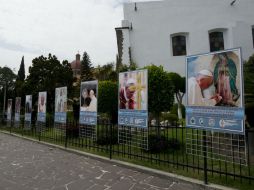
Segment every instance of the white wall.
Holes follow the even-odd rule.
[[[254,24],[254,0],[237,0],[234,6],[229,5],[233,0],[164,0],[166,1],[154,2],[149,2],[137,3],[137,11],[134,10],[134,3],[128,3],[124,4],[124,19],[129,21],[132,25],[133,29],[128,31],[129,33],[129,39],[125,38],[130,42],[125,42],[125,45],[129,43],[132,51],[132,59],[141,67],[152,63],[158,65],[162,65],[169,71],[180,73],[181,75],[185,75],[185,56],[172,56],[172,52],[170,36],[175,33],[179,33],[183,32],[188,34],[187,55],[206,53],[210,51],[209,40],[209,31],[215,29],[226,29],[224,33],[225,49],[237,47],[242,47],[244,59],[248,59],[249,56],[254,53],[254,49],[253,49],[251,28]],[[124,49],[124,53],[128,53],[128,49]]]
[[[129,51],[130,45],[131,47],[130,42],[129,35],[129,31],[128,29],[124,29],[122,30],[123,34],[123,48],[122,61],[123,63],[127,63],[128,64],[130,60]]]

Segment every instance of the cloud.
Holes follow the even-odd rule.
[[[18,51],[26,53],[39,53],[40,51],[41,50],[34,48],[36,47],[31,48],[33,47],[26,47],[19,44],[14,43],[10,43],[3,39],[2,40],[0,36],[0,46],[1,48],[10,50],[14,51]]]
[[[114,28],[119,26],[123,17],[122,3],[132,1],[128,0],[53,0],[21,0],[0,0],[0,16],[1,20],[0,25],[0,67],[4,62],[11,67],[19,68],[21,52],[25,57],[25,63],[28,67],[31,63],[33,56],[46,55],[49,53],[55,54],[61,60],[66,59],[70,61],[74,59],[77,51],[82,52],[87,51],[95,65],[100,64],[104,64],[111,61],[115,61],[115,57],[117,52],[116,36]],[[13,52],[12,59],[3,53],[8,50],[8,56]]]

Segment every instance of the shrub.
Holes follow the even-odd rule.
[[[177,115],[178,117],[178,104],[177,103],[173,105],[170,110],[171,113]],[[181,105],[182,117],[185,118],[185,106],[183,105]]]
[[[103,126],[97,126],[97,144],[100,145],[110,145],[110,143],[113,144],[117,144],[118,142],[118,132],[117,128],[113,127],[112,129],[112,133],[111,133],[110,128],[111,126],[107,125],[109,126],[105,126],[101,125]]]
[[[162,113],[162,116],[161,120],[163,121],[167,120],[169,124],[172,124],[177,122],[178,120],[178,116],[175,114],[171,114],[173,113],[165,112],[167,113]]]
[[[149,65],[151,66],[144,67],[149,70],[148,71],[148,100],[148,110],[156,116],[156,119],[158,119],[160,111],[161,112],[170,110],[170,108],[173,104],[174,100],[174,87],[171,79],[167,73],[166,70],[165,72],[162,66]]]
[[[98,92],[98,111],[101,113],[106,113],[110,116],[112,123],[116,123],[117,122],[118,104],[118,86],[116,82],[108,81],[101,81],[100,83],[99,81]]]
[[[179,150],[180,146],[180,142],[176,139],[168,139],[164,136],[153,135],[149,135],[149,144],[148,142],[149,147],[149,151],[152,153],[156,153],[165,152],[169,150]]]

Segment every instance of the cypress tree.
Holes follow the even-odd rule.
[[[20,66],[18,73],[17,80],[22,81],[22,83],[25,79],[25,68],[24,61],[24,57],[23,55]]]
[[[83,55],[81,63],[81,78],[83,81],[92,80],[93,78],[93,73],[92,71],[93,69],[90,58],[87,52],[84,52]]]

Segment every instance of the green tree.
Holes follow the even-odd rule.
[[[17,77],[11,69],[7,67],[0,67],[0,86],[1,84],[2,88],[0,88],[0,103],[1,107],[3,107],[4,91],[4,87],[6,87],[6,99],[14,99],[15,97],[15,82]]]
[[[137,64],[135,62],[131,61],[129,66],[129,70],[133,71],[137,69]]]
[[[119,73],[120,71],[121,66],[122,67],[121,59],[119,57],[117,53],[116,58],[116,72]]]
[[[178,118],[181,119],[182,119],[182,109],[181,111],[183,97],[185,93],[185,77],[181,77],[179,74],[171,72],[172,73],[168,73],[169,77],[171,80],[174,86],[174,92],[178,105],[178,109],[177,114],[178,112]]]
[[[245,103],[249,103],[254,102],[254,79],[253,75],[254,71],[254,53],[249,59],[248,61],[244,63],[243,67],[244,71],[244,82],[245,98]]]
[[[169,111],[174,101],[174,87],[172,82],[167,72],[164,70],[162,66],[149,65],[151,66],[144,67],[148,69],[148,87],[148,106],[149,112],[150,112],[155,116],[156,116],[157,121],[159,121],[160,113],[163,112]]]
[[[118,103],[118,86],[117,82],[109,81],[99,81],[98,88],[98,111],[101,113],[105,113],[111,118],[111,122],[114,123],[118,122],[117,121]]]
[[[25,78],[25,66],[24,61],[24,57],[23,55],[21,62],[17,77],[17,81],[21,81],[24,82]]]
[[[114,62],[110,62],[112,63],[107,63],[106,65],[100,66],[100,65],[94,69],[94,74],[95,78],[101,81],[117,81],[117,73],[115,69],[115,65]]]
[[[86,81],[91,80],[94,78],[93,75],[93,69],[90,58],[87,52],[84,52],[83,55],[81,62],[81,77],[82,81]]]
[[[24,101],[25,97],[24,86],[25,74],[25,70],[24,57],[23,55],[21,62],[20,67],[18,71],[17,79],[15,85],[15,92],[17,97],[21,97],[21,106],[23,107],[25,103]]]
[[[137,67],[136,63],[132,62],[131,61],[130,65],[122,64],[118,67],[119,72],[133,71],[137,69]]]
[[[53,57],[50,53],[47,58],[43,56],[37,57],[32,60],[32,66],[29,67],[29,74],[26,80],[26,89],[27,93],[32,94],[36,99],[38,96],[38,92],[43,91],[47,91],[48,95],[47,103],[47,107],[49,112],[52,112],[54,108],[55,90],[55,88],[60,87],[67,86],[68,90],[68,97],[70,97],[69,94],[72,94],[73,75],[71,67],[68,61],[64,60],[61,65],[61,63],[60,62],[54,54]]]

